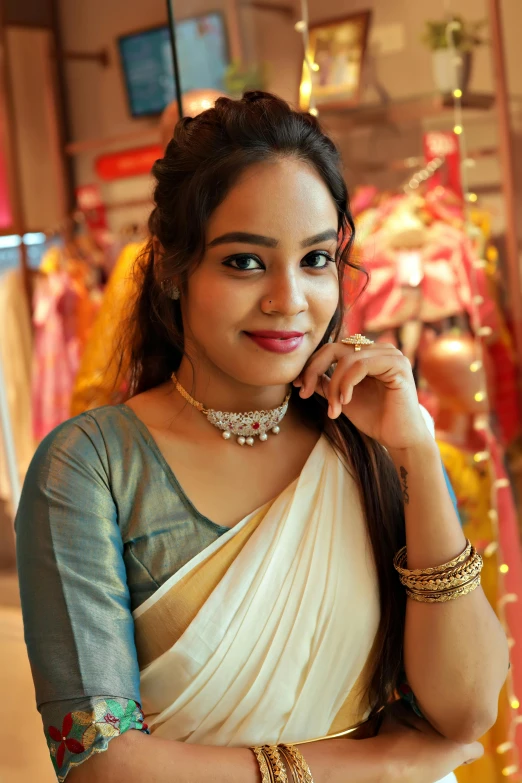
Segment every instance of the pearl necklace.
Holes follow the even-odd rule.
[[[245,413],[234,413],[218,411],[206,408],[192,397],[179,382],[174,372],[171,378],[178,393],[190,404],[206,416],[209,422],[222,432],[223,439],[229,440],[234,434],[237,438],[237,443],[241,446],[245,445],[254,446],[256,436],[263,442],[268,439],[268,431],[275,435],[279,435],[280,429],[279,425],[287,412],[291,392],[288,393],[282,405],[272,410],[252,411]]]

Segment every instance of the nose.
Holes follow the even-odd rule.
[[[261,308],[264,314],[277,314],[287,316],[295,316],[308,310],[308,300],[306,294],[304,281],[300,281],[298,277],[293,271],[287,269],[276,274],[270,276],[266,290],[261,302]]]

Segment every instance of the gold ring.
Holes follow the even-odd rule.
[[[361,347],[374,344],[374,341],[369,339],[364,336],[360,334],[355,334],[341,340],[342,344],[353,345],[356,352],[361,350]]]

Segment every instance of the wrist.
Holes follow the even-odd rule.
[[[426,439],[410,446],[402,448],[387,448],[388,452],[397,469],[406,464],[411,465],[425,465],[426,461],[431,462],[432,460],[439,464],[440,462],[440,453],[435,439],[430,434]]]

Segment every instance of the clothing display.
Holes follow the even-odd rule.
[[[33,379],[33,437],[38,441],[68,418],[73,387],[82,354],[89,337],[90,331],[100,304],[100,292],[91,279],[91,269],[84,261],[71,257],[60,248],[52,247],[44,257],[39,274],[35,281],[33,296],[33,324],[35,332]]]
[[[21,271],[17,269],[6,272],[0,279],[0,353],[6,381],[6,390],[20,482],[24,479],[26,471],[34,453],[34,445],[31,420],[31,375],[32,341],[30,317],[24,281]],[[0,499],[6,502],[11,511],[12,500],[5,454],[0,427]]]
[[[143,243],[130,243],[121,252],[105,290],[103,301],[83,353],[74,386],[70,403],[70,415],[77,415],[92,408],[120,401],[124,396],[127,380],[127,367],[123,364],[119,365],[116,358],[119,331],[127,316],[128,307],[132,304],[137,292],[137,287],[134,277],[134,266],[144,249]]]
[[[218,744],[305,739],[347,729],[367,716],[365,667],[379,619],[378,587],[355,483],[324,438],[319,439],[301,474],[280,496],[230,529],[202,516],[184,493],[147,428],[128,406],[121,405],[99,408],[62,425],[40,445],[29,472],[16,522],[22,601],[27,641],[44,728],[59,780],[63,780],[71,766],[106,748],[111,738],[132,727],[187,741]],[[62,725],[73,742],[57,741]],[[60,656],[53,655],[55,638],[61,638]],[[255,595],[261,583],[263,600],[258,608]],[[310,611],[296,614],[303,600]],[[353,509],[348,524],[343,509]],[[33,519],[47,521],[35,529]],[[315,709],[300,709],[311,701]],[[279,628],[273,640],[270,628]],[[271,698],[271,710],[262,707]]]

